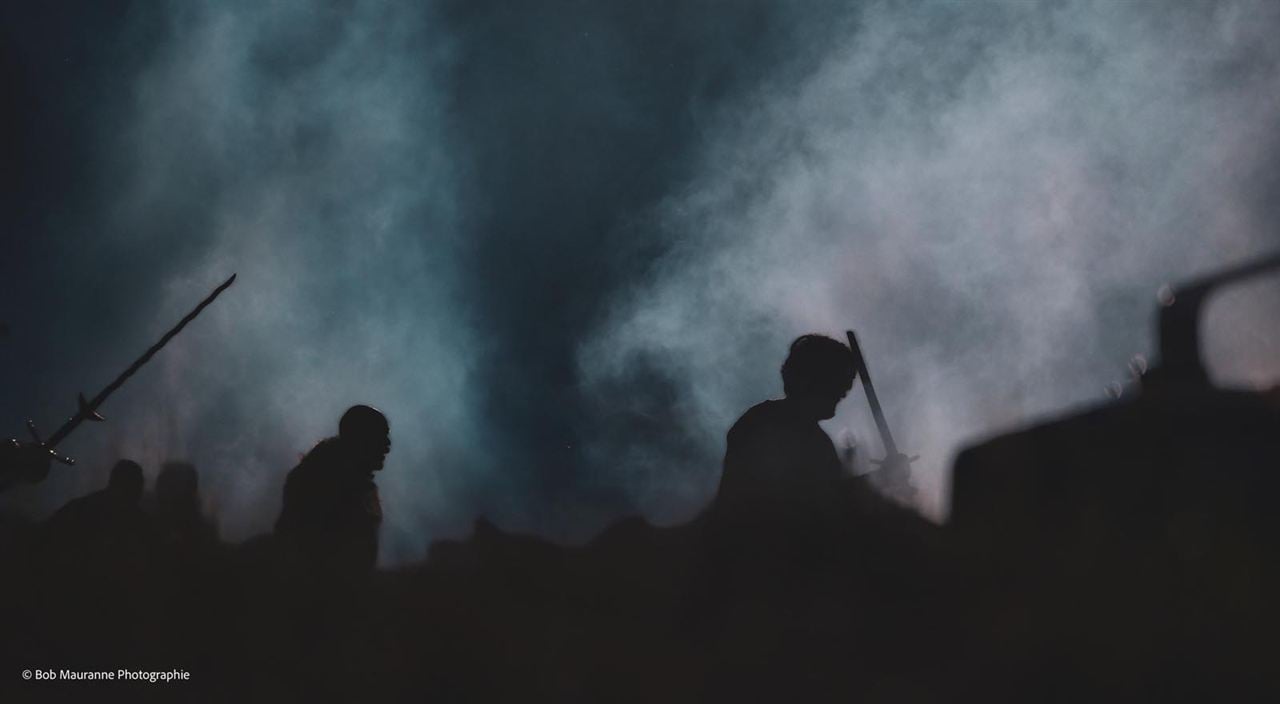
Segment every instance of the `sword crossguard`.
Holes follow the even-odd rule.
[[[919,455],[914,455],[908,456],[898,452],[897,454],[889,456],[881,460],[871,460],[872,464],[879,466],[908,466],[913,462],[919,459]]]
[[[78,413],[86,420],[97,422],[101,422],[105,420],[103,416],[97,412],[95,408],[91,406],[89,401],[87,401],[83,393],[79,393],[77,397]]]
[[[908,456],[902,453],[894,453],[881,460],[872,460],[872,464],[878,466],[874,473],[881,477],[881,486],[900,501],[909,502],[913,501],[917,492],[915,484],[911,481],[910,464],[920,457],[916,455]]]
[[[58,453],[55,448],[48,447],[42,439],[33,420],[27,419],[26,426],[35,446],[47,453],[51,459],[67,466],[74,466],[76,462],[73,458]]]

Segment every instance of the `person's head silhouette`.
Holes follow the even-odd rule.
[[[386,456],[390,449],[389,424],[384,414],[372,407],[365,405],[356,405],[346,411],[339,422],[339,438],[351,452],[360,470],[372,473],[381,470]]]
[[[836,406],[850,390],[856,377],[856,372],[853,354],[845,344],[823,335],[809,334],[797,338],[790,347],[789,354],[781,369],[785,396],[792,403],[805,415],[817,420],[825,420],[834,416]]]

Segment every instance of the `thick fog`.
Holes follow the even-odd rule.
[[[114,279],[146,280],[146,292],[125,315],[144,322],[95,340],[94,372],[73,375],[92,393],[232,272],[238,281],[103,409],[107,425],[81,428],[75,438],[85,460],[107,465],[115,455],[135,458],[154,473],[166,459],[190,459],[200,468],[203,493],[230,538],[268,529],[278,509],[284,474],[315,441],[336,433],[338,416],[352,403],[379,405],[392,420],[394,454],[381,483],[390,521],[385,538],[393,553],[422,552],[431,521],[458,522],[456,493],[488,472],[472,410],[472,330],[455,266],[459,241],[455,160],[442,133],[440,77],[449,67],[451,47],[425,10],[369,3],[323,9],[309,3],[170,4],[158,17],[132,18],[124,26],[134,33],[151,26],[149,53],[123,89],[120,130],[99,139],[98,231],[81,233],[86,246],[107,249],[111,257],[94,263],[117,270]],[[62,409],[68,411],[75,387],[60,385]],[[76,253],[71,264],[86,268],[89,255]],[[103,476],[90,468],[58,471]]]
[[[610,385],[609,398],[627,398],[636,417],[671,413],[688,432],[684,443],[660,450],[630,442],[625,429],[600,449],[600,458],[623,457],[622,476],[649,512],[675,517],[700,505],[719,479],[714,457],[727,427],[749,403],[782,392],[777,370],[789,340],[802,333],[857,330],[899,446],[922,457],[914,466],[921,510],[937,518],[945,517],[949,463],[962,443],[1076,406],[1104,402],[1107,384],[1125,380],[1131,355],[1154,353],[1152,318],[1158,285],[1277,249],[1277,126],[1280,122],[1280,6],[1265,2],[1178,5],[1101,2],[1047,3],[875,3],[847,19],[813,71],[766,82],[739,101],[699,148],[696,175],[666,198],[654,219],[674,244],[646,280],[617,301],[609,322],[585,348],[581,362],[589,386]],[[1256,285],[1227,294],[1210,309],[1208,357],[1223,384],[1274,384],[1280,374],[1280,286]],[[826,427],[841,446],[856,442],[862,458],[884,455],[859,387]]]
[[[1279,248],[1280,6],[1268,2],[1156,3],[608,3],[548,2],[126,4],[9,17],[15,97],[8,122],[24,174],[7,199],[3,359],[8,371],[4,433],[32,416],[50,433],[80,390],[93,394],[231,272],[238,282],[103,408],[107,424],[82,427],[64,447],[82,464],[5,496],[5,507],[38,514],[98,485],[115,457],[137,458],[152,478],[164,460],[187,459],[199,467],[203,496],[230,539],[270,530],[285,474],[353,402],[376,405],[390,416],[393,448],[381,476],[384,563],[419,558],[433,539],[463,532],[477,515],[558,539],[581,539],[628,512],[666,523],[692,517],[713,495],[726,428],[751,404],[782,393],[778,370],[790,340],[801,333],[857,330],[900,446],[915,454],[920,510],[943,519],[950,459],[965,442],[1105,398],[1133,354],[1154,352],[1151,318],[1159,285]],[[1280,379],[1280,287],[1262,283],[1227,294],[1210,309],[1208,357],[1223,382],[1258,386]],[[863,460],[882,453],[859,386],[827,427],[840,446],[856,442]]]

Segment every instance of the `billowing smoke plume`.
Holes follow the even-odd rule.
[[[465,351],[472,341],[454,274],[457,239],[453,157],[442,134],[441,78],[448,69],[450,45],[427,13],[367,2],[334,12],[308,3],[245,3],[237,5],[178,6],[171,17],[173,36],[134,86],[138,120],[121,142],[135,165],[115,216],[140,224],[168,212],[188,212],[183,199],[210,199],[198,226],[209,240],[194,265],[171,280],[158,317],[175,319],[201,289],[236,270],[239,282],[163,363],[168,397],[156,403],[157,436],[129,435],[122,448],[131,457],[199,457],[219,502],[236,508],[221,514],[235,534],[255,529],[278,508],[281,472],[320,438],[336,433],[336,420],[347,406],[363,402],[380,406],[392,420],[394,453],[381,483],[390,524],[384,542],[391,554],[420,553],[431,532],[428,521],[455,522],[445,487],[485,470],[468,404],[472,371]],[[142,230],[170,247],[181,223]]]
[[[5,382],[0,431],[16,433],[27,415],[49,425],[69,411],[75,390],[95,391],[232,271],[238,283],[104,407],[109,423],[80,430],[64,448],[83,464],[0,500],[38,514],[100,484],[111,459],[131,455],[153,475],[164,460],[191,460],[225,536],[237,539],[271,527],[285,474],[353,402],[374,403],[390,415],[393,448],[382,476],[385,563],[420,557],[431,539],[463,530],[481,513],[508,527],[578,540],[629,511],[667,522],[693,515],[712,497],[725,430],[749,405],[781,392],[777,371],[789,341],[800,332],[858,330],[901,446],[918,454],[923,511],[944,515],[947,465],[958,444],[1030,418],[1105,398],[1105,384],[1123,378],[1130,354],[1152,352],[1149,318],[1158,285],[1275,247],[1280,184],[1274,128],[1280,115],[1280,9],[1265,1],[1164,5],[1106,2],[773,3],[760,0],[339,2],[279,2],[12,4],[0,10],[13,111],[5,113],[15,163],[2,194],[7,251],[0,261]],[[1225,295],[1211,314],[1209,352],[1218,372],[1247,384],[1275,379],[1277,287],[1262,284]],[[881,452],[858,388],[828,427],[840,443],[856,440],[863,459]]]
[[[18,342],[1,349],[12,384],[2,406],[4,425],[16,431],[25,415],[49,424],[67,411],[75,390],[98,388],[216,284],[238,271],[237,284],[107,404],[108,425],[83,428],[64,446],[82,465],[2,498],[5,504],[40,516],[75,494],[99,487],[114,457],[133,456],[153,475],[165,460],[191,460],[227,537],[240,538],[271,527],[285,473],[352,402],[372,402],[390,415],[394,447],[383,475],[384,559],[418,558],[431,539],[466,529],[475,515],[560,537],[583,537],[634,506],[607,463],[588,465],[581,452],[588,437],[573,354],[617,286],[633,280],[663,247],[627,224],[666,193],[714,106],[758,80],[815,22],[764,2],[556,2],[314,3],[284,1],[97,5],[62,12],[15,6],[4,11],[16,62],[14,93],[26,97],[16,126],[24,179],[11,190],[20,232],[3,266],[6,304],[37,296],[45,309],[4,306]]]
[[[81,430],[79,450],[100,463],[91,443],[108,441],[112,455],[136,458],[154,472],[165,459],[191,459],[201,471],[201,489],[218,515],[224,536],[239,538],[268,528],[278,509],[285,470],[319,439],[336,433],[338,416],[352,403],[378,404],[392,420],[394,452],[381,484],[390,521],[383,544],[391,557],[422,553],[434,527],[470,519],[452,511],[450,486],[479,482],[486,469],[471,416],[470,328],[454,268],[457,239],[453,157],[442,134],[442,77],[449,68],[450,44],[426,10],[375,3],[328,6],[290,2],[174,3],[135,22],[150,50],[130,77],[119,131],[103,138],[104,179],[97,228],[100,248],[137,253],[134,262],[101,260],[124,278],[143,279],[155,293],[128,312],[148,324],[126,326],[84,383],[98,386],[233,271],[239,280],[106,407],[107,427]]]
[[[580,356],[589,387],[607,389],[606,405],[627,404],[613,421],[622,428],[658,423],[685,430],[679,442],[645,446],[623,429],[604,436],[599,455],[626,458],[621,477],[650,514],[675,519],[697,510],[714,489],[725,428],[750,404],[782,392],[777,370],[791,338],[806,332],[858,331],[899,445],[924,456],[914,468],[924,512],[944,517],[949,463],[960,444],[1032,418],[1105,399],[1106,384],[1123,379],[1130,354],[1152,352],[1154,291],[1161,284],[1276,248],[1277,139],[1280,111],[1280,7],[1263,1],[1164,6],[1107,2],[1003,3],[873,3],[844,21],[842,34],[808,75],[768,83],[739,102],[700,150],[696,177],[665,200],[655,218],[674,244],[646,281],[618,299],[612,316]],[[1231,294],[1209,325],[1211,361],[1227,381],[1258,383],[1279,376],[1280,287],[1260,285]],[[828,426],[838,440],[857,439],[863,456],[882,452],[859,388]]]

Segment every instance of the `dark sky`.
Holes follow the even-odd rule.
[[[3,224],[0,432],[17,434],[29,416],[50,432],[81,391],[95,392],[218,282],[238,271],[238,284],[103,408],[108,424],[82,428],[64,448],[83,464],[4,498],[6,508],[40,513],[97,484],[115,456],[138,457],[152,476],[170,458],[196,462],[207,500],[233,538],[263,530],[273,520],[285,471],[355,402],[386,409],[396,445],[381,480],[388,512],[385,558],[405,560],[484,513],[511,527],[577,540],[627,512],[667,522],[688,517],[710,498],[724,430],[747,405],[780,392],[776,367],[795,334],[859,328],[903,442],[922,451],[923,511],[945,516],[946,466],[960,442],[1101,398],[1133,353],[1149,353],[1152,292],[1162,283],[1276,248],[1277,123],[1280,112],[1280,14],[1270,2],[1193,2],[1172,10],[1127,3],[495,2],[10,3],[1,11],[5,86]],[[1254,385],[1277,377],[1276,289],[1252,287],[1211,320],[1211,355],[1229,382]],[[829,431],[879,451],[862,407],[848,403]]]

